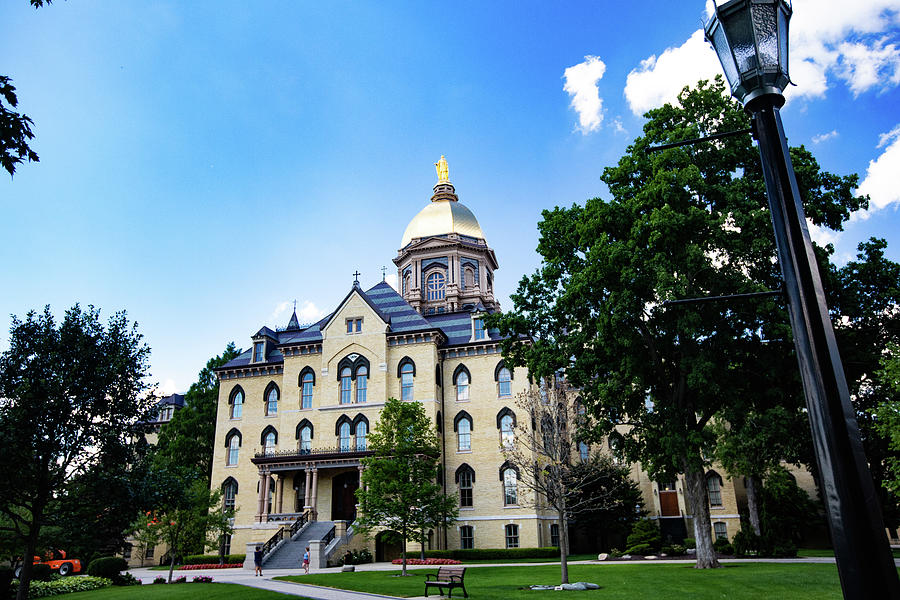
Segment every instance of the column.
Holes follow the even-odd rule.
[[[262,502],[262,511],[261,522],[267,522],[268,518],[269,510],[269,505],[268,500],[270,489],[271,479],[267,471],[264,476],[264,486],[262,486],[264,490]]]
[[[305,477],[304,500],[304,511],[311,510],[311,486],[312,470],[308,468],[305,471]]]
[[[317,521],[317,498],[318,476],[318,469],[313,467],[312,472],[312,480],[311,505],[311,521]]]
[[[362,477],[364,470],[364,466],[362,465],[358,465],[359,475],[359,487],[363,489],[363,481]],[[357,515],[362,512],[362,507],[357,501]]]
[[[275,475],[276,479],[275,486],[275,513],[279,514],[283,512],[283,495],[284,475],[279,473]]]
[[[258,504],[257,519],[259,522],[263,522],[262,515],[263,517],[265,499],[264,492],[265,486],[266,476],[265,472],[261,471],[260,474],[260,479],[258,487]]]

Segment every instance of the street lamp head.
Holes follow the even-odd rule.
[[[790,81],[788,70],[788,25],[793,10],[788,0],[732,0],[715,7],[715,11],[705,29],[706,38],[714,47],[735,97],[745,105],[761,96],[774,94],[773,100],[780,106],[784,103],[782,92]]]

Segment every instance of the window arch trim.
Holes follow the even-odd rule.
[[[371,368],[369,360],[365,356],[358,354],[355,359],[351,359],[349,355],[342,358],[338,363],[336,371],[337,373],[337,380],[340,381],[342,372],[344,368],[349,367],[351,374],[351,380],[355,381],[359,368],[365,366],[367,370],[367,373],[371,373]]]
[[[234,490],[234,495],[237,496],[239,489],[239,484],[235,478],[228,476],[222,483],[220,488],[224,495],[226,487],[233,484]]]
[[[460,373],[465,373],[468,377],[470,385],[472,381],[471,374],[467,367],[463,364],[459,364],[456,368],[453,373],[452,379],[453,385],[457,385],[457,379]]]
[[[474,485],[475,481],[475,472],[473,468],[466,463],[462,463],[455,471],[455,483],[459,484],[461,473],[467,472],[471,474],[471,480]]]
[[[706,473],[705,477],[707,480],[714,477],[718,479],[719,485],[722,486],[724,485],[724,481],[721,475],[716,472],[715,470],[711,470]]]
[[[517,420],[515,412],[508,407],[505,407],[497,413],[496,420],[496,424],[498,430],[502,428],[502,420],[505,416],[509,416],[512,418],[512,422],[514,429],[517,425]]]
[[[228,403],[233,406],[234,399],[236,395],[240,392],[243,396],[244,399],[246,399],[246,394],[243,389],[241,385],[235,385],[232,389],[230,393]]]
[[[305,427],[309,427],[310,433],[310,439],[312,440],[314,436],[314,427],[312,423],[307,419],[301,420],[296,427],[295,439],[300,441],[301,430]]]
[[[506,361],[501,360],[495,367],[494,374],[495,382],[499,382],[499,378],[501,370],[505,368],[509,371],[510,375],[510,381],[514,380],[514,370],[509,367],[505,362]]]
[[[273,433],[275,436],[275,444],[279,443],[278,442],[278,433],[276,429],[272,425],[268,425],[268,426],[264,428],[261,434],[260,439],[260,444],[265,447],[265,440],[269,433]]]
[[[470,426],[470,434],[474,429],[474,420],[468,412],[463,410],[456,415],[454,419],[454,426],[453,428],[454,432],[458,432],[458,426],[460,421],[464,419],[468,419]]]
[[[340,436],[340,429],[342,425],[346,423],[350,426],[351,430],[351,435],[355,428],[353,421],[346,414],[342,414],[337,420],[335,426],[335,436]]]
[[[512,469],[516,474],[517,481],[519,480],[520,472],[519,468],[515,465],[511,463],[507,460],[500,466],[499,471],[499,479],[502,483],[504,480],[504,472],[509,469]]]
[[[232,428],[225,436],[225,447],[229,449],[231,440],[235,435],[238,439],[238,446],[240,447],[242,444],[242,435],[240,431],[236,428]]]
[[[304,378],[308,374],[312,374],[312,384],[314,387],[316,383],[315,378],[315,370],[311,367],[307,365],[300,372],[298,378],[298,386],[302,387]]]
[[[368,418],[361,413],[355,416],[351,422],[351,435],[356,435],[356,431],[357,427],[360,423],[364,423],[366,426],[367,432],[370,431],[370,426]]]
[[[397,377],[400,378],[402,374],[403,367],[408,364],[412,366],[412,374],[414,378],[416,375],[416,366],[414,361],[408,356],[404,356],[398,364],[397,371]]]

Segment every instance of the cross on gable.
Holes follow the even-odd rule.
[[[360,273],[358,270],[353,273],[355,279],[354,280],[354,284],[358,284],[359,282],[358,278],[360,274]]]

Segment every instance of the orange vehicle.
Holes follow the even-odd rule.
[[[44,557],[34,556],[33,564],[46,564],[50,566],[51,570],[56,571],[62,576],[66,576],[75,573],[81,572],[82,568],[80,560],[76,559],[68,558],[66,552],[62,550],[50,550]],[[15,569],[15,577],[19,577],[22,567],[20,566]]]

